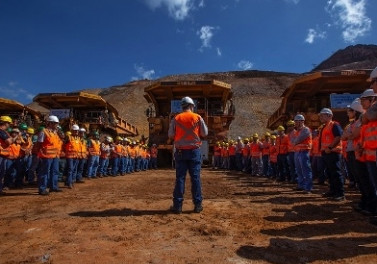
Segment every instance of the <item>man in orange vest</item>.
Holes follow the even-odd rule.
[[[319,115],[321,123],[324,125],[320,132],[320,136],[319,143],[322,157],[324,162],[326,173],[328,174],[329,182],[329,191],[323,194],[323,196],[336,201],[341,201],[345,199],[344,192],[344,179],[341,173],[341,156],[342,148],[340,140],[342,133],[342,129],[339,123],[332,120],[333,116],[332,110],[328,108],[324,108],[320,111]]]
[[[169,139],[174,140],[175,152],[176,180],[173,195],[173,205],[170,209],[175,213],[181,213],[182,211],[183,196],[185,188],[185,179],[188,170],[189,172],[192,185],[191,190],[192,196],[192,200],[194,204],[194,212],[199,213],[203,210],[202,203],[200,172],[201,168],[201,137],[204,137],[208,135],[208,129],[202,117],[194,112],[195,103],[190,97],[185,97],[181,99],[181,104],[183,112],[175,116],[171,121],[168,133]]]
[[[270,175],[271,170],[270,161],[269,159],[270,153],[271,139],[270,140],[271,134],[268,132],[266,132],[264,138],[265,136],[265,138],[262,144],[262,159],[263,169],[263,173],[262,173],[264,177],[269,177]]]
[[[88,157],[87,144],[87,140],[85,135],[86,133],[86,129],[82,127],[82,128],[79,129],[79,142],[78,147],[79,145],[78,157],[78,161],[76,179],[76,183],[84,183],[83,177],[84,175],[84,168],[87,162]]]
[[[313,130],[312,133],[312,139],[311,160],[311,164],[313,176],[314,177],[312,178],[317,180],[319,185],[325,185],[325,178],[323,161],[322,159],[321,152],[319,149],[319,139],[318,130]]]
[[[74,182],[76,182],[77,171],[77,167],[79,162],[78,157],[79,150],[80,148],[79,143],[80,145],[79,131],[80,127],[76,124],[74,124],[73,126],[72,124],[71,134],[66,138],[65,149],[65,153],[67,168],[67,173],[66,186],[68,186],[68,188],[72,189],[73,187]]]
[[[288,168],[289,174],[288,181],[292,183],[298,182],[297,181],[297,175],[295,165],[295,153],[294,146],[292,142],[292,140],[295,136],[296,132],[295,126],[296,124],[294,120],[289,120],[286,124],[287,127],[286,132],[288,139],[287,152]]]
[[[59,136],[57,132],[57,127],[59,123],[59,120],[56,116],[50,115],[47,120],[47,127],[42,130],[39,133],[37,142],[39,151],[38,156],[40,160],[40,166],[38,170],[38,190],[40,195],[48,195],[47,187],[50,186],[50,192],[59,192],[62,190],[58,188],[59,166],[59,158],[61,147]]]
[[[297,174],[297,178],[298,190],[302,190],[306,193],[311,193],[312,189],[312,172],[309,153],[312,147],[312,137],[310,129],[306,126],[304,124],[305,119],[303,115],[297,114],[294,119],[296,130],[294,131],[294,135],[291,141],[294,147],[295,166]]]
[[[289,141],[288,137],[285,133],[285,129],[282,125],[277,128],[278,134],[276,140],[276,144],[278,152],[278,157],[277,155],[278,163],[278,176],[277,181],[279,181],[283,182],[287,179],[290,180],[289,166],[288,159],[288,141]]]
[[[88,179],[92,179],[97,178],[97,170],[99,166],[100,146],[99,135],[98,131],[94,130],[91,133],[87,142],[87,147],[89,154],[87,170],[87,177]]]
[[[12,119],[8,116],[1,116],[0,119],[0,195],[4,195],[5,193],[3,190],[3,181],[5,176],[7,163],[9,154],[10,154],[9,150],[9,146],[16,140],[10,136],[7,131],[7,130],[12,122]]]
[[[15,128],[14,128],[10,131],[10,135],[14,140],[14,141],[9,147],[9,153],[7,165],[6,169],[6,173],[4,181],[4,189],[17,187],[18,188],[22,187],[22,179],[20,176],[21,163],[20,160],[20,153],[22,141],[19,129]]]
[[[262,163],[262,144],[259,140],[259,135],[256,133],[254,133],[252,137],[252,141],[250,142],[250,146],[251,166],[251,172],[252,176],[260,176],[261,169]]]
[[[269,150],[269,160],[271,168],[270,176],[272,179],[276,179],[278,175],[278,165],[277,161],[278,151],[276,144],[276,137],[275,135],[271,135],[271,140]]]
[[[157,146],[156,144],[152,144],[152,147],[150,149],[150,168],[153,169],[157,169],[157,159],[158,151]]]

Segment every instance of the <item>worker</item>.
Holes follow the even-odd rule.
[[[115,138],[114,147],[110,155],[110,162],[112,169],[111,175],[114,177],[118,176],[120,175],[119,170],[120,165],[120,161],[122,157],[123,150],[123,146],[121,142],[123,141],[123,138],[119,136],[118,136]]]
[[[335,201],[341,201],[345,199],[344,192],[344,180],[341,174],[341,170],[340,163],[342,147],[340,142],[340,138],[342,134],[342,129],[339,123],[332,120],[333,116],[333,112],[328,108],[324,108],[319,112],[319,117],[321,122],[324,126],[320,131],[320,137],[319,141],[321,153],[324,162],[325,170],[328,175],[329,181],[329,191],[323,194],[323,196]]]
[[[40,160],[40,166],[38,169],[38,193],[41,195],[48,195],[47,187],[50,187],[50,192],[59,192],[62,190],[58,187],[59,165],[59,155],[61,146],[59,137],[57,131],[57,127],[59,123],[59,120],[56,116],[52,115],[47,118],[46,128],[39,132],[37,144],[39,149],[38,156]]]
[[[192,186],[191,188],[192,198],[194,205],[194,212],[199,213],[203,210],[200,173],[201,167],[201,152],[200,148],[201,144],[201,137],[204,137],[208,135],[208,128],[201,116],[193,112],[195,105],[193,100],[189,97],[184,97],[181,101],[182,110],[183,112],[175,116],[170,123],[168,134],[169,139],[174,140],[174,145],[176,149],[175,154],[176,177],[175,186],[173,194],[173,204],[170,209],[175,213],[182,213],[183,196],[185,189],[185,180],[187,171],[189,172]]]
[[[252,136],[252,141],[250,142],[250,146],[251,166],[251,172],[252,176],[260,176],[262,164],[262,158],[261,160],[262,152],[262,144],[259,140],[259,136],[258,133],[254,133]]]
[[[88,179],[93,179],[97,178],[97,171],[99,166],[100,146],[99,136],[99,132],[95,130],[94,130],[89,134],[89,138],[87,142],[87,147],[89,155],[88,157],[87,176]]]
[[[305,120],[304,116],[298,113],[294,118],[295,126],[294,135],[291,141],[294,147],[294,153],[295,169],[297,173],[297,189],[303,191],[307,194],[311,193],[313,185],[312,180],[312,171],[310,161],[310,156],[309,154],[312,147],[312,137],[310,129],[304,124]]]
[[[151,154],[150,163],[150,168],[153,169],[157,169],[157,163],[158,149],[156,144],[154,143],[153,143],[150,149],[150,156]]]
[[[325,180],[326,180],[324,171],[324,167],[320,149],[319,148],[319,136],[318,131],[317,129],[312,131],[312,148],[310,152],[311,159],[312,175],[313,180],[315,179],[319,185],[325,185]]]
[[[67,166],[67,177],[65,185],[70,189],[72,189],[74,184],[76,181],[77,172],[77,168],[79,161],[78,159],[79,155],[80,148],[79,127],[77,124],[73,124],[71,130],[71,135],[67,137],[65,143],[64,147]]]
[[[276,140],[276,144],[278,152],[278,157],[277,155],[278,163],[278,176],[277,181],[279,181],[283,182],[287,180],[289,180],[290,176],[288,160],[288,137],[285,133],[285,129],[284,127],[280,125],[277,129],[277,133],[278,133]]]
[[[84,175],[84,169],[87,163],[88,157],[87,141],[86,136],[86,129],[82,127],[82,128],[79,129],[79,140],[78,149],[79,147],[78,154],[78,161],[76,179],[76,183],[84,183],[83,177]]]
[[[45,127],[44,126],[40,126],[38,129],[37,133],[35,136],[34,134],[32,139],[33,143],[33,146],[31,151],[32,155],[32,159],[30,168],[28,174],[28,185],[36,185],[37,183],[37,181],[35,179],[37,175],[36,174],[37,169],[39,164],[39,157],[38,153],[39,151],[38,136],[40,132],[44,130]]]
[[[32,152],[34,145],[35,140],[34,139],[35,130],[31,127],[28,127],[26,131],[25,138],[25,143],[22,147],[21,150],[23,157],[24,171],[23,171],[25,179],[28,184],[32,183],[34,180],[34,174],[32,178],[29,178],[30,174],[30,168],[31,170],[33,156]]]
[[[109,160],[110,154],[113,148],[112,141],[113,143],[113,138],[109,136],[106,136],[103,142],[101,143],[100,148],[99,168],[99,176],[100,178],[105,177],[107,177],[109,173],[108,172]]]
[[[21,137],[20,130],[16,128],[13,128],[10,133],[10,135],[14,140],[14,141],[9,147],[9,153],[8,160],[6,168],[6,172],[4,182],[4,187],[5,189],[10,188],[21,188],[23,183],[22,178],[20,174],[21,173],[20,169],[21,169],[20,155],[21,145],[24,143]]]
[[[234,140],[229,140],[228,152],[229,154],[229,170],[236,170],[236,144]]]
[[[271,172],[269,176],[272,179],[277,179],[278,175],[278,162],[277,158],[278,154],[278,150],[276,144],[276,137],[275,135],[271,135],[271,140],[269,150],[269,159],[271,168]]]
[[[271,142],[271,134],[268,132],[266,132],[264,136],[264,140],[262,143],[262,160],[263,168],[262,175],[265,177],[269,177],[271,168],[270,165],[270,161],[269,159]]]
[[[243,168],[242,163],[242,151],[244,147],[244,144],[241,137],[239,135],[237,138],[236,146],[235,144],[236,150],[236,157],[235,155],[236,169],[238,171],[242,171]]]
[[[250,149],[249,138],[245,138],[244,141],[244,146],[242,152],[242,156],[243,172],[249,173],[251,172],[250,159]]]
[[[4,195],[5,193],[3,189],[4,186],[3,183],[5,176],[6,172],[6,168],[9,155],[9,147],[15,140],[14,138],[10,137],[9,132],[8,134],[7,130],[12,122],[12,119],[8,116],[0,116],[0,195]]]

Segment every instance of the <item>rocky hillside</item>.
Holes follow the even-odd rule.
[[[148,103],[143,96],[145,87],[149,86],[153,81],[203,80],[208,80],[215,79],[232,84],[233,99],[236,109],[236,115],[229,132],[229,137],[234,138],[238,136],[249,137],[253,132],[262,133],[266,130],[267,119],[280,106],[281,100],[281,94],[302,74],[261,71],[234,71],[232,72],[225,72],[194,74],[171,75],[152,81],[148,80],[133,81],[125,84],[102,89],[89,89],[84,91],[101,95],[106,100],[115,106],[123,118],[138,127],[139,133],[148,136],[148,125],[145,111],[148,107]],[[359,69],[371,69],[377,66],[377,45],[354,45],[338,51],[326,60],[316,67],[313,71],[326,70]]]

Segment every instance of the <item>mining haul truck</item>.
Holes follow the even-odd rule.
[[[11,117],[13,121],[12,127],[18,127],[19,125],[24,123],[29,127],[37,128],[41,123],[41,119],[42,117],[41,113],[30,108],[16,101],[4,98],[0,98],[0,115],[6,115]]]
[[[75,92],[73,93],[46,93],[38,94],[33,100],[33,101],[50,110],[50,115],[56,115],[59,119],[64,130],[70,130],[73,124],[77,124],[81,127],[83,127],[88,131],[96,130],[105,135],[134,137],[138,135],[138,131],[135,126],[127,122],[118,115],[118,111],[110,104],[104,100],[101,96],[84,92]]]
[[[149,144],[156,144],[159,150],[158,161],[160,165],[167,166],[173,162],[173,145],[168,143],[168,132],[170,121],[174,116],[182,111],[180,103],[183,97],[188,96],[194,100],[195,104],[195,112],[202,116],[208,127],[209,133],[207,137],[202,141],[202,157],[204,165],[210,163],[213,155],[213,147],[217,141],[224,138],[234,117],[234,107],[231,100],[232,94],[230,84],[215,80],[206,80],[202,81],[164,81],[154,83],[144,89],[144,96],[150,105],[146,112],[148,118],[149,128]]]
[[[267,127],[272,130],[276,129],[280,125],[285,125],[288,120],[293,119],[297,113],[303,114],[306,120],[305,122],[308,127],[315,129],[321,125],[318,114],[322,108],[326,107],[332,109],[334,115],[334,119],[341,123],[343,127],[348,123],[348,118],[346,112],[347,107],[354,99],[359,97],[364,90],[369,88],[370,84],[366,81],[369,76],[372,69],[364,69],[360,70],[324,71],[312,73],[297,79],[291,86],[286,89],[282,95],[282,103],[275,113],[269,118]]]

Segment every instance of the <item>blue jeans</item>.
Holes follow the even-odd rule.
[[[300,188],[306,191],[311,191],[313,186],[312,181],[312,171],[310,161],[309,150],[305,151],[294,152],[295,164],[296,171],[298,176],[297,178],[298,188]]]
[[[326,171],[328,175],[329,181],[329,185],[330,189],[329,192],[333,194],[335,196],[344,196],[344,179],[341,173],[341,166],[340,164],[341,154],[333,152],[332,152],[328,154],[324,152],[322,152],[322,156]]]
[[[321,156],[314,156],[312,157],[312,161],[311,163],[312,167],[313,179],[318,179],[319,184],[320,183],[324,183],[326,179],[325,177],[324,170],[324,166],[323,161]]]
[[[263,171],[263,175],[267,177],[271,176],[270,175],[270,168],[269,155],[262,155]]]
[[[92,178],[96,177],[97,170],[99,166],[99,156],[90,156],[88,160],[87,172],[87,176],[88,178]]]
[[[4,157],[0,156],[0,193],[3,189],[3,181],[5,177],[7,161],[7,160],[9,160]]]
[[[73,184],[76,180],[77,170],[78,163],[78,159],[67,158],[66,160],[67,162],[67,166],[68,170],[67,175],[67,179],[66,183],[68,186]]]
[[[83,177],[85,164],[87,163],[87,159],[79,159],[78,161],[77,170],[76,179],[78,180],[82,180]]]
[[[295,182],[297,177],[297,174],[295,164],[295,152],[288,152],[288,157],[289,171],[288,180],[292,182]]]
[[[4,182],[4,186],[12,188],[13,187],[14,187],[18,184],[16,181],[18,177],[19,169],[19,159],[8,159],[7,163],[6,164],[6,170]]]
[[[38,156],[34,154],[33,153],[32,158],[31,165],[28,171],[28,182],[30,183],[34,182],[35,176],[37,169],[39,166],[39,162],[40,160]]]
[[[134,158],[130,158],[129,160],[128,169],[129,167],[128,172],[129,173],[133,173],[135,170],[135,160]]]
[[[104,176],[107,175],[107,170],[109,163],[109,159],[107,158],[100,158],[99,161],[99,173]]]
[[[157,159],[158,158],[154,157],[150,159],[150,168],[153,169],[157,169]]]
[[[277,158],[278,168],[278,179],[281,181],[285,181],[289,176],[289,172],[288,155],[286,154],[278,154]]]
[[[198,149],[188,150],[179,150],[177,149],[174,155],[175,156],[176,176],[175,186],[173,194],[173,204],[175,208],[181,207],[184,199],[185,185],[185,179],[188,170],[190,176],[191,182],[191,188],[192,200],[195,205],[201,205],[202,201],[201,188],[200,172],[201,168],[201,152],[199,148]]]
[[[242,163],[242,153],[236,153],[236,168],[238,171],[242,171],[243,168]]]
[[[120,161],[120,157],[116,157],[112,158],[112,174],[113,176],[117,176],[119,169]]]
[[[40,161],[40,167],[38,173],[38,188],[40,193],[43,192],[49,187],[54,190],[58,189],[59,164],[59,158],[55,158],[51,159],[41,158]]]

